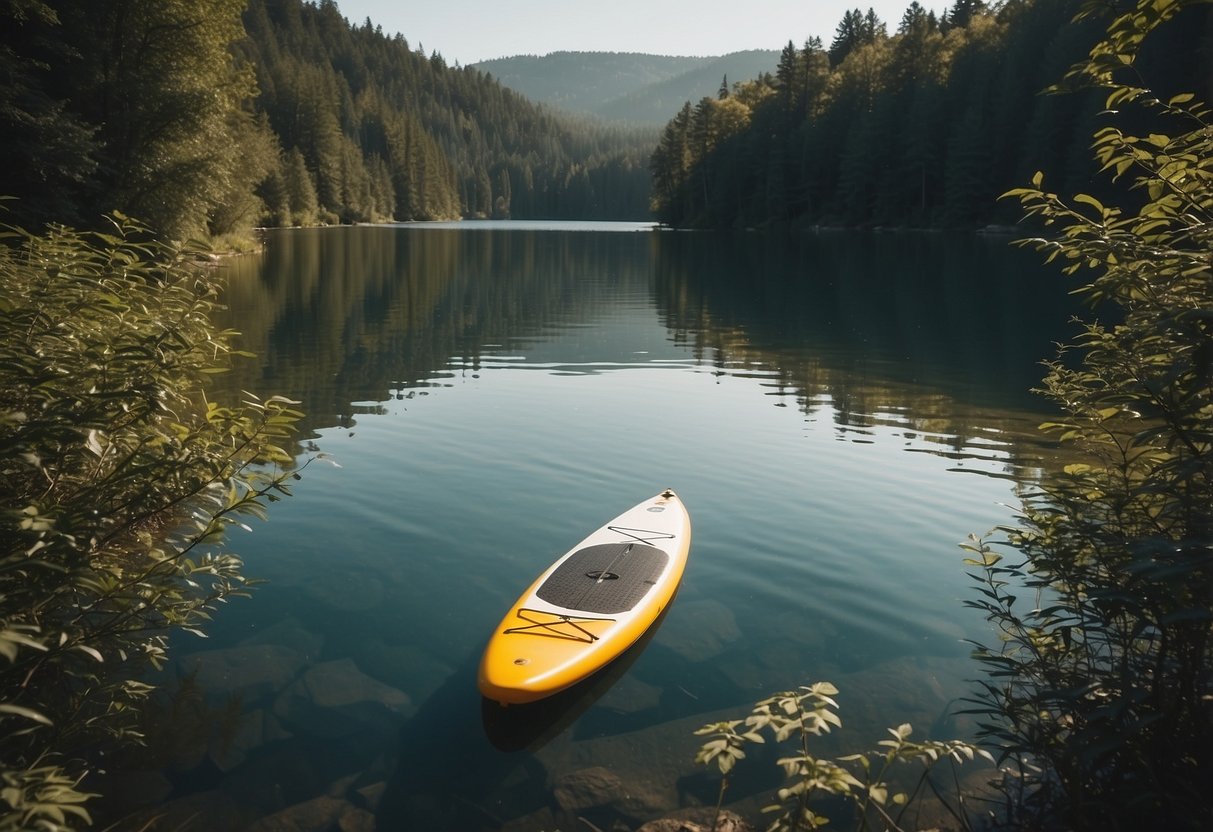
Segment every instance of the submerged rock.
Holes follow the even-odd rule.
[[[240,646],[255,645],[277,645],[287,647],[299,654],[308,662],[316,662],[319,658],[325,642],[324,637],[310,631],[297,618],[288,615],[268,627],[241,641]]]
[[[352,660],[348,658],[316,665],[307,670],[277,698],[272,712],[293,730],[319,737],[332,738],[346,736],[363,731],[389,731],[400,725],[414,710],[408,695],[361,672]]]
[[[370,811],[353,806],[348,805],[338,819],[338,826],[339,832],[376,832],[376,821],[374,816]]]
[[[691,662],[702,662],[716,656],[725,650],[727,644],[738,639],[741,635],[731,609],[719,601],[712,599],[676,603],[654,640]]]
[[[660,688],[629,676],[624,676],[609,689],[595,705],[622,714],[636,713],[659,706],[662,692]]]
[[[560,828],[581,828],[581,821],[585,820],[605,830],[621,823],[630,828],[662,811],[661,801],[636,784],[626,782],[611,770],[602,766],[593,766],[564,774],[553,782],[553,797],[557,807],[556,817],[561,823]]]
[[[339,820],[347,810],[355,808],[343,800],[326,796],[322,796],[287,808],[262,818],[248,828],[247,832],[328,832]]]
[[[398,636],[383,638],[373,637],[359,640],[340,652],[354,659],[357,664],[382,681],[407,693],[417,702],[423,702],[433,694],[455,670],[449,663],[440,659],[418,645]]]
[[[304,657],[291,648],[275,644],[248,644],[230,648],[197,652],[185,656],[180,663],[180,675],[184,677],[192,675],[196,684],[204,691],[207,702],[213,707],[225,705],[237,696],[247,706],[286,687],[305,665]]]
[[[731,682],[738,691],[755,701],[781,690],[794,689],[803,684],[821,679],[835,679],[838,675],[833,668],[827,665],[819,654],[805,648],[790,640],[775,640],[761,643],[746,651],[734,650],[726,659],[717,663],[715,670]]]
[[[208,751],[211,760],[220,771],[228,772],[242,764],[248,754],[270,742],[287,739],[292,736],[268,710],[259,709],[241,715],[239,724],[235,731],[229,736],[221,732],[211,737]]]
[[[717,818],[715,809],[711,807],[697,808],[682,810],[668,817],[648,822],[641,826],[635,832],[709,832],[713,829],[717,832],[753,832],[753,827],[738,815],[728,810],[722,810]]]
[[[535,812],[508,822],[502,826],[500,832],[550,832],[559,828],[558,823],[550,808],[544,807]]]
[[[344,567],[340,570],[318,575],[299,586],[300,591],[317,603],[339,612],[365,612],[383,604],[386,598],[386,592],[382,576],[372,569],[362,570]]]
[[[623,784],[619,777],[605,767],[593,767],[570,773],[559,778],[554,785],[553,792],[556,802],[562,810],[572,813],[578,813],[590,808],[607,806],[619,800],[624,795]]]
[[[367,809],[373,812],[377,810],[387,785],[385,781],[379,781],[356,789],[356,793]]]

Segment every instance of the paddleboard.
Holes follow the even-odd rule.
[[[522,704],[550,696],[592,675],[638,640],[672,600],[685,568],[690,546],[690,519],[681,501],[670,489],[622,513],[586,537],[543,572],[509,610],[489,640],[479,667],[478,686],[484,697],[505,704]]]

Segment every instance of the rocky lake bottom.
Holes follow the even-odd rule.
[[[458,670],[436,690],[403,690],[366,672],[352,657],[325,659],[324,640],[291,615],[231,647],[182,654],[164,673],[171,678],[149,710],[150,739],[145,768],[115,768],[105,782],[105,814],[124,818],[123,827],[147,830],[243,830],[247,832],[364,832],[393,829],[501,830],[509,832],[573,829],[657,832],[710,829],[720,776],[692,761],[700,741],[693,732],[705,723],[745,717],[751,703],[698,711],[699,693],[685,685],[662,687],[612,669],[552,701],[509,709],[478,699],[470,673]],[[953,717],[956,690],[971,667],[965,659],[900,659],[857,672],[835,674],[844,728],[814,741],[813,753],[828,757],[875,747],[881,736],[856,737],[845,730],[849,722],[869,726],[888,713],[917,726],[916,736],[956,736],[971,728]],[[727,608],[714,600],[694,601],[640,649],[667,650],[692,664],[708,667],[741,635]],[[804,683],[796,656],[814,648],[814,635],[806,630],[799,640],[768,644],[712,669],[740,690],[754,690],[755,700],[780,688]],[[774,748],[754,746],[733,774],[718,829],[760,829],[767,823],[761,812],[780,783]],[[665,720],[672,699],[686,716]]]

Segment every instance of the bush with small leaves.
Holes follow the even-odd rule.
[[[788,782],[776,792],[778,802],[765,808],[765,812],[778,813],[768,832],[790,832],[823,828],[832,821],[812,805],[813,798],[828,795],[844,798],[854,804],[854,828],[902,830],[908,811],[919,798],[924,787],[929,787],[962,827],[970,822],[959,787],[953,790],[953,806],[937,790],[930,773],[940,762],[962,763],[979,757],[992,762],[989,752],[961,740],[911,742],[912,727],[906,723],[888,731],[893,739],[877,742],[880,749],[831,759],[816,757],[810,749],[811,738],[821,736],[842,725],[835,698],[838,688],[825,681],[794,690],[778,693],[757,703],[746,719],[710,723],[694,732],[709,737],[696,755],[696,763],[715,764],[722,777],[718,793],[717,816],[722,807],[730,775],[738,761],[744,758],[747,743],[766,743],[765,731],[775,743],[794,742],[793,752],[777,760]],[[921,775],[910,792],[890,791],[890,772],[896,763],[920,763]]]
[[[206,379],[230,360],[229,333],[217,331],[210,318],[219,286],[213,269],[200,265],[198,251],[156,243],[142,225],[115,215],[110,233],[80,233],[60,228],[40,236],[9,228],[0,252],[0,545],[0,828],[64,829],[89,820],[76,787],[89,770],[89,754],[110,744],[139,740],[137,713],[152,688],[147,671],[164,663],[169,635],[178,630],[198,635],[218,605],[249,590],[240,558],[222,548],[223,531],[246,516],[263,517],[266,503],[286,494],[299,469],[285,446],[300,415],[286,398],[247,399],[234,406],[207,400]]]
[[[1106,174],[1129,183],[1139,197],[1134,208],[1109,207],[1085,193],[1068,200],[1044,189],[1044,175],[1009,193],[1050,234],[1022,242],[1065,264],[1067,274],[1089,269],[1095,276],[1077,291],[1114,309],[1116,323],[1088,323],[1075,346],[1082,364],[1053,362],[1042,390],[1061,408],[1061,417],[1045,426],[1077,459],[1024,495],[1022,516],[995,541],[973,536],[966,545],[980,595],[968,604],[982,611],[997,628],[998,643],[975,646],[986,673],[972,711],[981,717],[983,733],[1019,771],[1009,790],[1009,822],[1018,827],[1209,829],[1213,823],[1208,791],[1213,775],[1213,125],[1210,109],[1189,92],[1153,91],[1138,70],[1138,57],[1149,35],[1160,26],[1208,22],[1208,0],[1144,0],[1111,22],[1105,39],[1069,75],[1066,82],[1105,90],[1108,124],[1094,135],[1094,151]],[[1017,553],[1015,558],[995,553],[997,543]]]

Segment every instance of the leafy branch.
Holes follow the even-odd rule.
[[[241,559],[222,547],[226,530],[248,517],[265,518],[267,504],[287,494],[303,468],[288,447],[301,414],[288,398],[247,396],[239,406],[209,401],[206,380],[225,369],[235,352],[209,319],[220,288],[212,272],[195,265],[195,249],[156,242],[138,222],[115,215],[111,232],[86,234],[59,227],[42,236],[9,228],[0,260],[6,291],[0,302],[0,644],[0,749],[7,786],[0,794],[0,823],[35,823],[26,806],[48,804],[36,821],[47,829],[88,819],[70,790],[88,771],[86,747],[139,740],[139,710],[153,688],[144,680],[147,669],[163,666],[171,632],[200,634],[219,604],[249,593]]]
[[[812,799],[826,794],[841,797],[853,803],[858,829],[870,829],[874,818],[882,829],[902,830],[907,810],[920,799],[924,788],[929,788],[963,828],[969,823],[958,787],[956,807],[949,805],[930,778],[934,767],[945,761],[962,763],[981,758],[993,762],[990,752],[959,740],[917,742],[910,739],[912,729],[908,723],[888,730],[893,739],[879,741],[875,750],[831,759],[817,757],[811,751],[811,738],[821,736],[842,725],[835,698],[839,689],[826,681],[780,693],[758,702],[746,718],[707,724],[694,733],[711,738],[702,745],[695,759],[698,764],[715,764],[721,775],[716,809],[719,817],[733,767],[744,757],[747,743],[766,743],[765,731],[775,743],[793,743],[793,752],[777,760],[787,782],[775,792],[778,802],[764,808],[763,812],[778,813],[767,832],[790,832],[828,827],[831,819],[812,806]],[[922,769],[919,777],[910,791],[893,791],[889,781],[895,764],[916,762]]]

